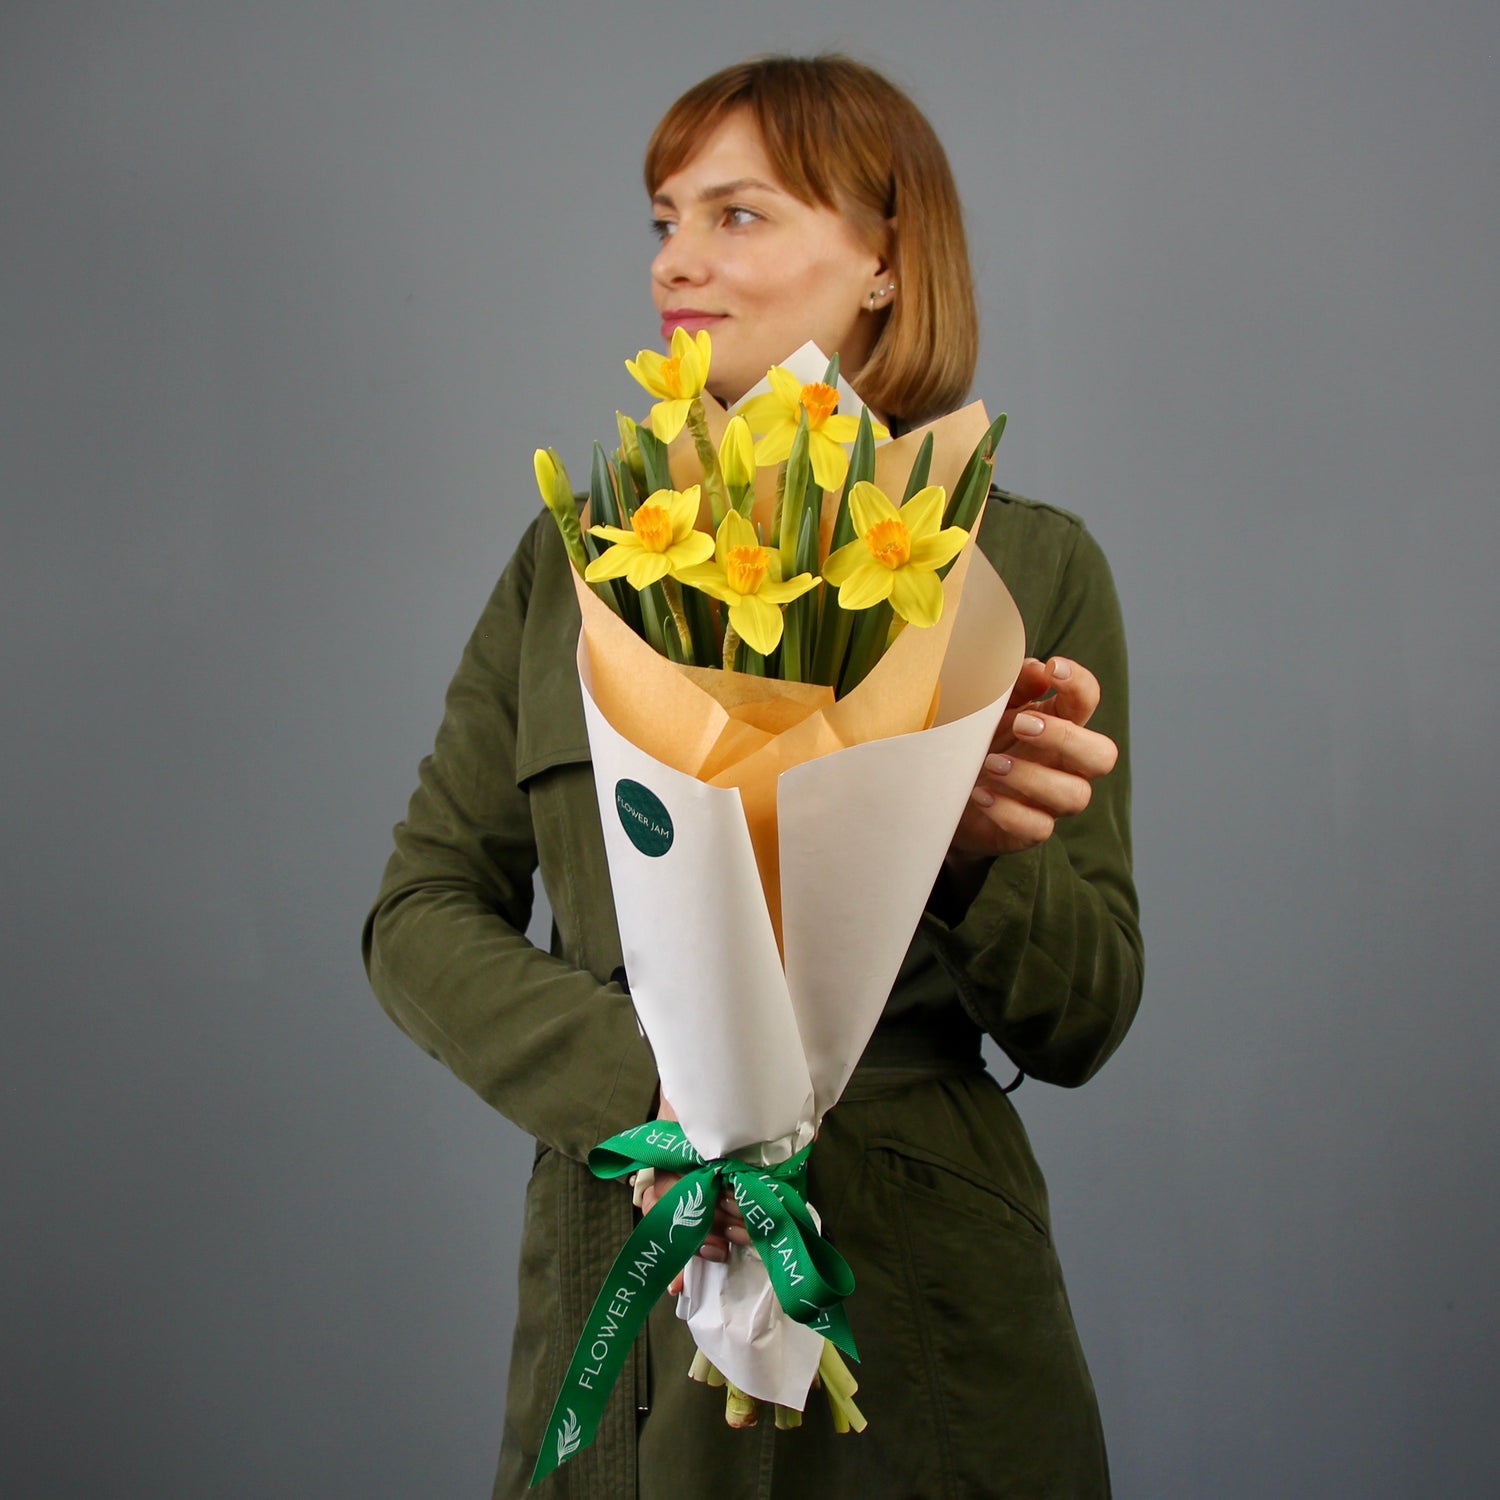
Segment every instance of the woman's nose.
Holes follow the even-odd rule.
[[[651,271],[653,278],[664,286],[700,284],[707,279],[708,269],[707,258],[689,233],[679,227],[665,239],[652,262]]]

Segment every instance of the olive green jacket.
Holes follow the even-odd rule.
[[[862,1354],[860,1402],[872,1424],[864,1436],[836,1438],[812,1406],[801,1430],[729,1434],[714,1414],[714,1395],[682,1378],[692,1347],[667,1304],[658,1307],[613,1395],[596,1442],[544,1482],[537,1495],[664,1500],[792,1494],[1094,1496],[1108,1493],[1096,1411],[1049,1236],[1045,1187],[1013,1108],[977,1060],[981,1029],[1029,1076],[1072,1086],[1087,1080],[1117,1047],[1138,1005],[1143,957],[1130,862],[1125,648],[1115,593],[1103,555],[1080,523],[1064,512],[995,490],[979,538],[1026,620],[1031,655],[1066,654],[1094,670],[1104,691],[1093,725],[1119,743],[1120,761],[1084,811],[1038,848],[995,860],[980,892],[960,915],[934,893],[865,1062],[825,1124],[813,1157],[812,1196],[860,1281],[848,1310]],[[448,692],[445,715],[365,929],[365,963],[380,1003],[415,1041],[538,1142],[523,1231],[519,1311],[496,1496],[520,1495],[587,1308],[634,1220],[628,1190],[594,1180],[582,1164],[592,1145],[652,1115],[657,1075],[618,974],[622,962],[576,672],[577,607],[556,529],[544,514],[530,528],[488,602]],[[555,919],[550,953],[526,941],[537,866]]]

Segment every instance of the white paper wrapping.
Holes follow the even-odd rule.
[[[663,1089],[691,1142],[706,1159],[731,1154],[767,1165],[784,1159],[812,1139],[821,1116],[838,1100],[880,1016],[1014,682],[1025,639],[1014,602],[972,542],[954,568],[964,592],[943,668],[937,717],[927,730],[841,749],[783,772],[777,787],[784,968],[736,789],[713,788],[667,766],[618,735],[593,701],[587,645],[580,639],[578,663],[623,954],[635,1007],[655,1054]],[[732,1382],[753,1396],[801,1409],[821,1351],[821,1340],[781,1311],[756,1251],[735,1250],[726,1265],[692,1260],[678,1308],[705,1354]],[[671,839],[664,852],[644,852],[630,836],[616,789],[623,780],[649,789],[669,817]]]

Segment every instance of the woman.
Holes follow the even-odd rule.
[[[816,1405],[799,1431],[726,1429],[719,1395],[684,1378],[693,1348],[668,1303],[658,1306],[613,1394],[596,1442],[546,1480],[538,1494],[647,1497],[882,1496],[1097,1496],[1109,1493],[1097,1410],[1049,1235],[1045,1188],[1012,1105],[980,1061],[980,1035],[987,1030],[1023,1072],[1065,1085],[1084,1082],[1117,1046],[1137,1007],[1142,965],[1128,831],[1124,645],[1104,558],[1074,517],[995,490],[979,538],[1020,605],[1032,652],[877,1031],[842,1101],[826,1118],[811,1162],[810,1194],[859,1282],[848,1310],[862,1354],[859,1401],[871,1424],[862,1436],[837,1437]],[[522,1240],[520,1303],[496,1496],[523,1494],[549,1410],[588,1306],[634,1219],[628,1190],[593,1178],[582,1163],[591,1145],[667,1107],[626,995],[573,657],[579,619],[553,523],[542,516],[523,539],[468,646],[366,932],[366,962],[380,1001],[411,1036],[538,1141]],[[910,426],[960,404],[974,372],[974,309],[958,201],[941,147],[916,107],[882,77],[843,58],[760,60],[709,78],[669,109],[647,150],[646,176],[661,240],[651,284],[664,329],[712,330],[714,394],[730,402],[809,337],[838,353],[855,386],[891,424]],[[525,941],[537,865],[555,917],[549,955]],[[720,1258],[743,1232],[723,1212],[701,1254]]]

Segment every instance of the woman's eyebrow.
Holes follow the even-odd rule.
[[[748,189],[756,189],[774,193],[782,191],[773,184],[755,177],[744,177],[727,182],[707,186],[696,194],[696,202],[711,202],[735,196]],[[663,193],[655,193],[652,200],[653,204],[674,209],[677,205],[671,196]]]

